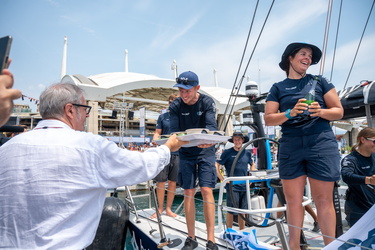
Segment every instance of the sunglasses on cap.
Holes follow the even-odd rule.
[[[373,142],[374,145],[375,143],[375,139],[371,138],[365,138],[365,139]]]
[[[176,82],[179,84],[189,85],[193,85],[193,83],[197,82],[193,80],[194,81],[186,79],[176,78]]]

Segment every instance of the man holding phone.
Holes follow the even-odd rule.
[[[0,126],[4,125],[8,120],[12,112],[13,108],[13,100],[20,98],[22,94],[18,89],[12,89],[14,83],[14,79],[12,74],[9,70],[5,69],[9,66],[10,60],[8,60],[11,42],[12,40],[10,36],[0,38],[0,58],[1,62],[0,81]]]

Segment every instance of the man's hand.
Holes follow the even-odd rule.
[[[170,136],[166,143],[163,145],[165,145],[169,148],[171,152],[174,152],[178,150],[181,146],[189,143],[189,141],[182,141],[177,139],[177,135],[176,134],[172,134],[174,135]]]
[[[2,71],[2,75],[0,75],[0,126],[4,125],[7,121],[12,112],[13,108],[13,100],[16,99],[20,98],[22,94],[21,91],[20,91],[16,89],[12,89],[14,82],[13,76],[9,70],[5,69]]]

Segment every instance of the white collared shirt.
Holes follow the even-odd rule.
[[[107,189],[127,185],[133,185],[154,178],[170,161],[170,150],[165,146],[150,149],[143,153],[119,148],[115,143],[111,142],[100,136],[73,130],[66,124],[57,120],[42,120],[34,130],[18,135],[0,147],[0,248],[37,249],[83,249],[93,241],[100,219]]]

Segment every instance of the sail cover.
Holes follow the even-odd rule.
[[[365,105],[369,105],[371,111],[371,115],[375,115],[375,81],[367,81],[363,83],[343,90],[338,91],[338,94],[344,109],[344,117],[341,119],[346,119],[366,116]]]

